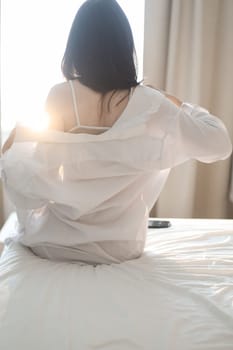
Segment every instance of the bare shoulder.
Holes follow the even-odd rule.
[[[59,103],[59,102],[67,97],[69,93],[69,87],[68,82],[64,82],[55,85],[51,88],[48,94],[46,101],[46,106],[47,104],[49,105],[52,103]]]
[[[53,129],[60,130],[64,130],[64,115],[67,111],[67,106],[68,106],[70,102],[70,98],[69,83],[67,82],[62,82],[64,83],[57,84],[52,87],[49,92],[45,103],[45,109],[48,114],[49,118],[49,126]]]

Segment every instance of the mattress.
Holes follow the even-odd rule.
[[[28,249],[12,241],[4,250],[0,260],[0,349],[5,350],[90,350],[138,350],[233,350],[233,220],[170,219],[173,225],[166,229],[150,229],[148,233],[145,251],[141,258],[119,264],[93,266],[59,262],[53,262],[38,258]],[[5,228],[9,231],[14,218],[12,218]]]

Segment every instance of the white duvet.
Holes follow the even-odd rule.
[[[145,254],[139,259],[116,265],[82,266],[76,264],[52,262],[34,256],[29,249],[12,242],[6,247],[0,260],[0,350],[132,350],[142,349],[150,350],[233,350],[233,220],[172,220],[172,227],[168,229],[149,230]]]

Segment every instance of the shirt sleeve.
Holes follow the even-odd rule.
[[[161,154],[161,168],[163,169],[172,167],[182,163],[190,159],[195,159],[205,163],[209,163],[225,159],[230,156],[232,149],[232,144],[225,126],[220,119],[212,115],[205,109],[197,105],[187,103],[183,103],[180,108],[166,98],[162,104],[160,110],[161,116],[159,119],[162,121],[164,133]]]

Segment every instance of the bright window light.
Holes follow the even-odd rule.
[[[28,125],[32,125],[38,128],[42,126],[44,121],[44,102],[51,87],[55,84],[64,81],[60,68],[61,62],[72,21],[79,7],[84,2],[80,0],[42,0],[38,1],[26,0],[2,0],[1,5],[1,48],[1,74],[2,128],[4,133],[8,132],[15,124],[17,120]],[[117,0],[127,15],[132,27],[138,59],[139,79],[142,79],[143,53],[144,21],[144,0]]]

